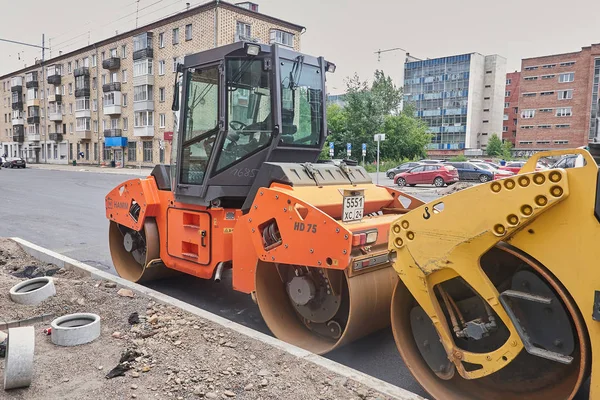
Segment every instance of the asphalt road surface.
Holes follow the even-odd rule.
[[[115,175],[98,173],[24,169],[8,170],[3,168],[0,172],[0,237],[19,237],[104,270],[114,273],[108,247],[108,224],[104,209],[104,196],[113,188],[124,180],[140,176]],[[233,291],[230,282],[230,275],[226,274],[220,284],[196,278],[174,279],[151,283],[150,287],[264,333],[269,333],[257,307],[247,295]],[[371,335],[326,356],[331,359],[426,397],[426,394],[413,378],[398,354],[390,328]],[[427,202],[438,197],[435,187],[425,187],[407,188],[407,192]],[[380,184],[393,185],[392,181],[381,175]],[[580,394],[578,400],[586,399],[587,395]]]

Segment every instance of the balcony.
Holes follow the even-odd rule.
[[[90,89],[89,87],[85,87],[83,88],[75,89],[75,97],[89,97],[90,95]]]
[[[39,133],[37,134],[32,134],[28,133],[27,136],[27,140],[30,142],[39,142],[41,138]]]
[[[21,86],[11,86],[11,92],[13,92],[22,93],[23,91],[23,87]]]
[[[121,137],[122,135],[122,130],[120,129],[105,129],[104,132],[104,136],[105,138],[114,137]]]
[[[87,131],[76,131],[76,137],[81,140],[91,140],[92,138],[92,132],[89,130],[85,130]]]
[[[75,77],[82,76],[88,76],[90,75],[88,67],[81,67],[74,70],[73,73]]]
[[[116,57],[111,57],[102,61],[102,66],[104,69],[111,70],[116,70],[120,68],[120,58]]]
[[[103,85],[102,88],[104,93],[117,91],[120,92],[121,90],[121,83],[119,82],[111,82],[113,83],[108,83]]]
[[[22,143],[24,140],[24,128],[21,124],[20,126],[14,126],[13,129],[13,141],[16,142]]]
[[[103,114],[106,115],[119,115],[122,113],[121,106],[122,105],[113,104],[115,105],[104,105],[103,108]]]
[[[149,58],[153,58],[153,49],[149,47],[147,47],[133,52],[133,61],[137,60]]]
[[[63,140],[63,134],[61,133],[49,133],[49,140],[57,142],[59,142]]]
[[[28,106],[26,107],[34,107],[32,106],[39,107],[40,105],[40,100],[38,99],[27,99],[26,105]]]
[[[23,103],[22,101],[14,102],[13,100],[12,105],[12,110],[18,110],[23,111]]]
[[[154,111],[154,101],[150,100],[148,101],[138,101],[133,103],[134,112],[135,111]]]
[[[56,85],[60,85],[61,83],[61,76],[59,73],[55,73],[52,75],[48,75],[47,79],[47,83],[49,84]]]
[[[152,85],[153,87],[154,83],[154,75],[146,74],[142,75],[133,77],[133,86]]]
[[[91,110],[87,109],[83,109],[79,110],[75,110],[75,117],[78,118],[90,118],[91,116]]]
[[[15,91],[22,92],[23,80],[23,78],[21,77],[15,77],[11,78],[11,91]]]
[[[38,116],[29,116],[27,119],[27,124],[39,124],[40,122],[40,117]]]
[[[142,127],[134,127],[134,136],[137,137],[150,137],[154,136],[154,127],[152,126],[146,126]]]
[[[48,96],[48,102],[54,102],[61,103],[62,101],[62,95],[60,94],[56,94]]]
[[[24,125],[24,118],[20,117],[22,118],[13,118],[12,120],[12,124],[13,126],[20,125]]]
[[[49,113],[48,114],[48,119],[51,121],[58,122],[62,121],[63,116],[62,114],[62,110],[59,106],[57,109],[50,109]]]
[[[39,87],[39,83],[38,80],[31,80],[26,82],[26,88],[37,88]]]

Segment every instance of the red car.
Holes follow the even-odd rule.
[[[439,188],[446,184],[450,185],[459,181],[459,175],[457,169],[449,165],[435,164],[433,165],[421,165],[413,168],[408,171],[398,174],[394,178],[394,183],[401,187],[407,185],[414,186],[417,184],[432,184]]]
[[[522,168],[526,163],[526,161],[516,161],[514,162],[507,162],[505,166],[501,166],[497,169],[513,172],[514,174],[518,174]],[[535,170],[538,171],[545,169],[544,165],[538,163]]]

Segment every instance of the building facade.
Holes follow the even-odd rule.
[[[504,106],[503,127],[502,140],[511,142],[514,148],[516,137],[518,123],[519,109],[520,83],[520,72],[516,71],[506,75],[505,100]]]
[[[404,103],[415,107],[415,115],[427,123],[433,136],[428,151],[429,155],[445,156],[461,154],[477,154],[486,148],[488,139],[494,133],[500,134],[502,130],[504,93],[505,89],[506,59],[497,55],[484,56],[478,53],[472,53],[461,55],[417,61],[405,62]]]
[[[109,164],[113,162],[118,166],[150,166],[160,163],[169,163],[174,117],[171,107],[175,69],[186,55],[242,40],[249,40],[265,43],[276,43],[299,50],[303,27],[259,13],[255,3],[239,3],[235,5],[217,0],[189,9],[170,17],[46,61],[0,77],[2,103],[0,109],[0,153],[25,158],[30,162],[70,163],[74,160],[86,164]]]
[[[600,78],[600,44],[594,44],[588,47],[584,47],[578,52],[523,59],[520,84],[519,115],[515,148],[523,152],[562,148],[572,148],[587,145],[588,141],[597,135],[598,89],[598,82]]]

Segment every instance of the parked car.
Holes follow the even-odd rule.
[[[408,162],[400,165],[394,168],[392,168],[386,171],[386,176],[390,179],[394,179],[395,176],[400,173],[405,172],[417,166],[421,165],[421,163],[417,162]]]
[[[587,164],[582,155],[576,154],[569,154],[562,157],[552,165],[549,167],[550,169],[561,168],[570,168],[581,167]]]
[[[479,167],[475,164],[470,162],[446,162],[445,165],[450,165],[454,167],[458,170],[459,177],[461,181],[478,181],[482,183],[488,182],[494,179],[494,173],[486,169]]]
[[[514,173],[510,171],[506,170],[501,170],[494,167],[493,167],[491,163],[483,162],[474,162],[475,165],[483,169],[485,169],[494,173],[494,179],[499,179],[514,175]]]
[[[518,174],[522,168],[526,163],[526,161],[510,161],[512,162],[507,162],[505,166],[500,166],[499,170],[505,170],[513,172],[514,174]],[[539,171],[547,168],[546,167],[546,166],[541,163],[537,162],[535,171]]]
[[[24,159],[19,157],[8,157],[3,162],[2,166],[6,168],[26,168],[26,163]]]
[[[428,159],[418,160],[419,163],[428,164],[439,164],[444,162],[446,160],[440,160]]]
[[[418,184],[432,184],[439,188],[445,185],[445,184],[450,185],[459,181],[459,176],[456,168],[448,165],[438,164],[424,164],[413,168],[405,172],[398,174],[394,177],[394,183],[402,187],[406,185],[414,186]]]

